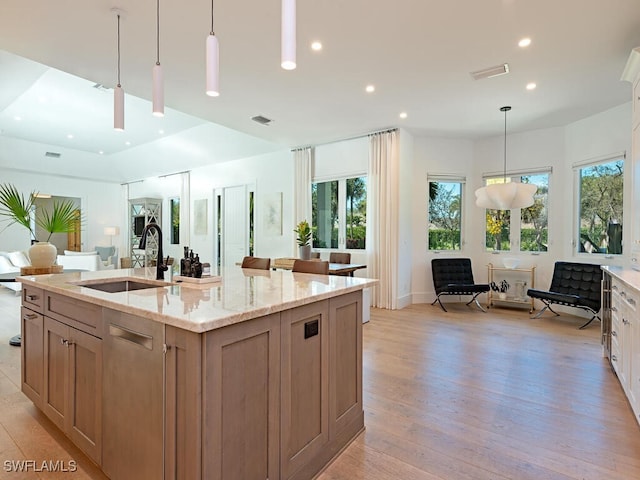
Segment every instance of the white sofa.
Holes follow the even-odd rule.
[[[65,250],[65,255],[57,255],[57,264],[62,265],[65,270],[82,270],[87,271],[108,270],[116,268],[112,263],[106,265],[96,251],[86,252],[76,252]]]
[[[0,251],[0,273],[19,273],[22,266],[30,266],[28,255],[24,252],[19,251],[9,252]],[[22,283],[18,282],[0,282],[0,285],[16,292],[20,292]]]

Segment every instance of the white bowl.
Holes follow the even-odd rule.
[[[520,261],[521,260],[517,258],[505,257],[502,261],[505,268],[514,269],[519,265]]]

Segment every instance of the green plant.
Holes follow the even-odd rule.
[[[33,191],[26,197],[18,191],[14,185],[8,184],[0,184],[0,216],[4,217],[9,223],[7,227],[13,224],[21,225],[28,229],[32,238],[36,238],[31,222],[31,214],[34,209],[37,192]],[[40,217],[36,219],[36,224],[49,234],[45,241],[49,241],[53,233],[66,233],[76,231],[80,223],[77,209],[72,201],[68,200],[54,201],[51,210],[43,210]]]
[[[305,220],[298,223],[297,228],[293,230],[297,235],[296,239],[298,246],[303,246],[308,245],[311,238],[312,232],[309,223]]]

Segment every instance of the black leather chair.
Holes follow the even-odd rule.
[[[489,284],[477,284],[474,282],[470,258],[447,258],[445,259],[432,259],[431,263],[434,286],[437,297],[432,304],[433,306],[437,301],[445,312],[447,311],[439,298],[443,295],[472,295],[471,299],[466,305],[475,302],[479,309],[486,313],[486,311],[477,300],[478,295],[488,292],[490,288]]]
[[[526,294],[532,298],[539,299],[546,306],[532,318],[538,318],[548,309],[556,315],[560,315],[551,308],[552,304],[564,305],[585,310],[592,314],[591,318],[579,329],[583,329],[596,319],[600,320],[598,313],[601,307],[601,282],[603,274],[600,265],[558,261],[555,265],[551,285],[548,291],[529,289]]]

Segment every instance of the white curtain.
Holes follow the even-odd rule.
[[[398,132],[394,130],[370,135],[369,157],[368,194],[367,201],[368,205],[367,218],[376,220],[368,223],[367,240],[368,276],[379,279],[379,284],[372,290],[372,305],[380,308],[397,309],[398,273],[398,223],[399,187],[398,183],[399,171]]]
[[[294,203],[295,225],[301,221],[306,220],[311,224],[312,209],[311,200],[311,181],[312,169],[313,147],[305,147],[293,151],[294,159]],[[296,250],[295,237],[292,234],[292,246],[294,253]]]

